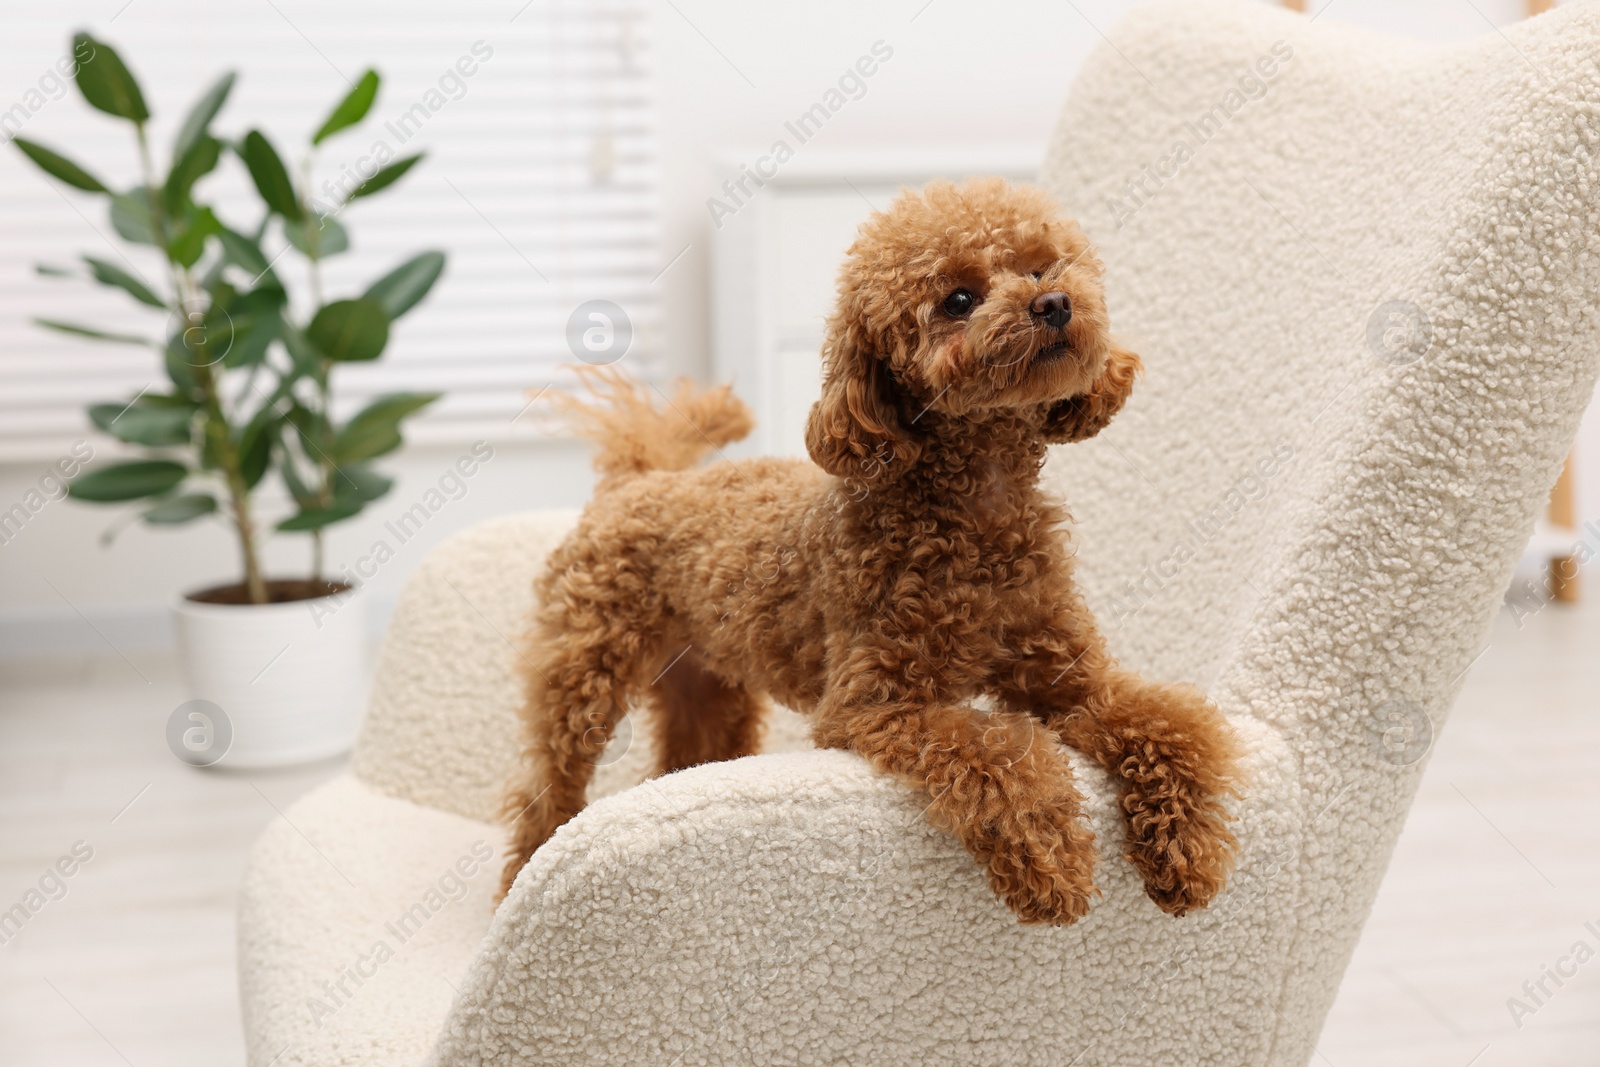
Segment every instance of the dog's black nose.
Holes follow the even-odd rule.
[[[1042,319],[1048,326],[1059,329],[1067,325],[1071,318],[1071,307],[1067,295],[1062,292],[1046,292],[1036,296],[1029,305],[1030,312],[1035,316]]]

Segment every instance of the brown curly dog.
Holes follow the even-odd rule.
[[[1222,889],[1236,847],[1221,800],[1233,791],[1236,745],[1221,713],[1194,688],[1148,682],[1115,666],[1073,582],[1065,509],[1037,488],[1047,446],[1092,437],[1120,410],[1141,367],[1137,356],[1110,341],[1098,260],[1081,231],[1041,191],[985,180],[906,193],[863,225],[841,275],[838,305],[827,326],[822,397],[810,414],[806,437],[813,463],[768,457],[689,469],[703,454],[749,432],[749,411],[723,387],[698,395],[685,382],[664,410],[618,374],[589,373],[601,402],[569,402],[581,429],[600,441],[597,495],[543,572],[528,681],[525,763],[504,804],[515,831],[503,891],[539,845],[582,808],[595,761],[633,701],[653,708],[661,773],[756,752],[767,697],[812,715],[815,743],[848,750],[927,791],[931,821],[957,837],[986,870],[992,888],[1024,922],[1071,924],[1090,908],[1095,850],[1061,742],[1090,756],[1119,781],[1128,825],[1126,852],[1158,906],[1177,916],[1204,906]]]

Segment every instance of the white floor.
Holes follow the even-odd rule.
[[[233,906],[249,843],[297,796],[338,769],[336,762],[293,772],[248,775],[196,771],[177,762],[164,747],[163,724],[181,698],[173,664],[165,658],[108,654],[100,658],[0,666],[0,914],[41,884],[54,896],[0,952],[0,1065],[221,1066],[244,1062],[234,975]],[[1593,1067],[1600,1064],[1600,958],[1600,862],[1600,610],[1572,611],[1549,607],[1519,628],[1504,613],[1435,751],[1385,884],[1312,1062],[1330,1067]],[[75,847],[93,856],[58,886],[46,873]],[[1558,966],[1570,974],[1560,986],[1547,976],[1537,1002],[1522,989]],[[1533,1009],[1516,1023],[1507,1002],[1514,996]]]

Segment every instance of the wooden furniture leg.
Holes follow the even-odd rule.
[[[1548,518],[1553,525],[1574,531],[1578,525],[1575,488],[1574,455],[1569,453],[1561,474],[1552,490],[1548,508]],[[1557,602],[1574,603],[1579,599],[1578,579],[1579,561],[1571,554],[1551,558],[1549,562],[1549,583],[1553,597]]]

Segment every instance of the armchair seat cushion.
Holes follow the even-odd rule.
[[[245,878],[238,921],[241,989],[250,1064],[283,1067],[418,1064],[436,1038],[463,976],[493,916],[502,834],[496,826],[388,795],[345,773],[301,798],[270,826],[255,847]]]

